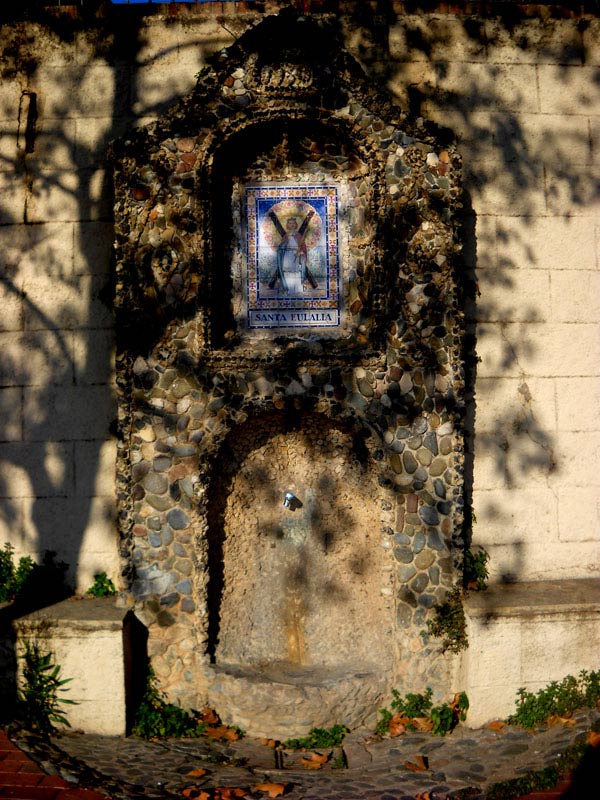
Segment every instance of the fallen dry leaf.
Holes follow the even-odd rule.
[[[392,717],[389,723],[388,728],[391,737],[394,737],[403,734],[406,730],[407,725],[410,720],[405,716],[399,713],[395,713]]]
[[[331,753],[325,754],[321,754],[317,752],[312,752],[309,757],[303,757],[299,759],[299,763],[303,766],[308,769],[319,769],[329,760]]]
[[[207,774],[207,770],[202,768],[196,768],[186,773],[186,776],[191,777],[201,777]]]
[[[587,743],[595,747],[600,744],[600,733],[590,730],[587,735],[587,740],[586,738]]]
[[[324,764],[317,762],[304,758],[300,758],[299,762],[304,768],[314,770],[318,770],[322,768]]]
[[[220,719],[216,713],[213,709],[209,707],[205,707],[201,713],[201,720],[209,725],[219,725]]]
[[[219,740],[236,741],[239,737],[239,733],[233,729],[226,726],[220,726],[216,727],[207,727],[205,733],[208,738]]]
[[[253,792],[262,792],[267,793],[270,798],[275,798],[284,794],[288,785],[289,784],[284,784],[267,782],[267,783],[256,784],[251,787]]]
[[[496,731],[501,731],[506,727],[506,723],[500,720],[494,720],[487,724],[484,728]]]
[[[432,800],[428,791],[427,791],[423,793],[419,793],[415,796],[415,800]]]
[[[242,798],[246,796],[247,792],[243,789],[236,787],[215,787],[214,792],[214,796],[215,800],[233,800],[236,798]]]
[[[325,753],[323,754],[316,751],[311,752],[311,758],[316,761],[320,763],[326,763],[329,759],[332,753]]]
[[[565,716],[555,715],[551,715],[546,721],[548,726],[550,727],[561,724],[567,727],[573,727],[575,724],[575,720],[569,715]]]
[[[264,738],[262,739],[261,740],[261,745],[270,747],[271,748],[275,748],[279,743],[277,740]]]
[[[393,738],[403,734],[406,732],[406,726],[401,723],[395,723],[392,721],[390,721],[388,730],[391,737]]]
[[[207,792],[195,786],[185,788],[182,792],[183,796],[191,800],[210,800],[210,794]]]
[[[408,761],[404,764],[404,768],[410,771],[414,772],[418,772],[427,771],[429,767],[428,762],[428,757],[419,755],[414,757],[412,761]]]
[[[419,717],[417,718],[412,718],[411,723],[417,731],[431,731],[433,727],[433,722],[425,717]]]

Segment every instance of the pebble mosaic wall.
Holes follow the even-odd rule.
[[[450,664],[422,634],[428,616],[454,582],[461,559],[463,375],[461,357],[463,326],[458,275],[461,207],[460,161],[449,135],[388,105],[367,83],[358,66],[343,51],[325,24],[282,13],[248,32],[200,75],[196,90],[154,125],[116,143],[116,288],[120,440],[118,478],[123,562],[137,610],[149,628],[149,649],[157,674],[171,697],[194,707],[206,698],[211,658],[218,652],[215,618],[226,609],[234,568],[215,559],[210,540],[223,481],[235,485],[238,467],[226,468],[233,444],[253,427],[270,449],[271,482],[284,486],[287,459],[273,454],[301,435],[318,462],[315,430],[337,431],[373,477],[367,540],[377,550],[377,588],[365,611],[381,606],[375,618],[391,654],[383,668],[389,683],[412,690],[429,683],[445,694]],[[243,187],[270,183],[339,186],[339,245],[342,321],[337,329],[255,330],[242,325],[244,246]],[[236,523],[248,538],[241,506],[227,521],[223,558],[231,548]],[[259,447],[247,445],[245,457],[260,461]],[[223,603],[211,596],[220,580]],[[251,562],[257,551],[248,544],[246,558]]]

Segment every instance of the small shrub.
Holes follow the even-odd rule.
[[[392,689],[393,700],[390,704],[392,710],[385,708],[379,710],[380,717],[376,727],[376,734],[385,735],[390,729],[390,725],[395,715],[400,715],[402,724],[408,730],[430,730],[433,734],[443,736],[452,731],[460,721],[465,721],[469,703],[466,693],[456,694],[451,704],[444,703],[433,708],[432,691],[428,686],[424,693],[418,694],[408,693],[405,697],[401,696],[397,690]]]
[[[468,698],[465,692],[461,692],[455,699],[454,703],[451,705],[445,703],[439,706],[435,707],[431,710],[430,718],[433,724],[432,731],[434,735],[444,736],[455,728],[459,721],[465,721],[469,704]]]
[[[468,647],[468,639],[466,629],[466,620],[463,605],[462,593],[459,587],[453,587],[448,594],[443,602],[434,608],[434,619],[427,622],[427,634],[442,640],[442,652],[450,651],[457,654]]]
[[[584,707],[594,708],[600,701],[600,670],[589,672],[583,669],[580,673],[580,678],[582,685],[582,690],[584,697]]]
[[[38,642],[26,640],[23,656],[23,687],[17,691],[17,717],[26,728],[44,735],[50,734],[58,723],[70,727],[69,723],[61,709],[61,705],[74,705],[75,701],[60,697],[59,693],[66,692],[65,685],[70,682],[71,678],[61,679],[60,674],[60,667],[52,662],[53,657],[50,652],[44,652]]]
[[[337,724],[328,729],[313,728],[306,737],[292,739],[286,740],[283,744],[285,748],[294,750],[327,748],[341,745],[348,729],[345,725]]]
[[[200,736],[206,729],[206,724],[180,707],[167,702],[164,693],[160,691],[156,677],[150,665],[148,671],[146,690],[139,706],[131,733],[146,739],[173,737],[178,738],[194,738]]]
[[[427,716],[429,711],[432,707],[432,690],[429,686],[423,694],[408,693],[403,698],[396,689],[392,689],[393,700],[390,704],[393,711],[410,718],[415,718]]]
[[[522,687],[517,691],[516,712],[508,718],[508,722],[527,729],[532,729],[542,724],[551,716],[566,716],[578,709],[595,706],[600,698],[600,671],[593,672],[581,671],[579,677],[567,676],[560,682],[554,681],[535,693],[529,692]]]
[[[484,548],[479,548],[475,551],[468,549],[465,553],[463,572],[464,584],[467,589],[472,590],[480,591],[485,589],[489,575],[487,564],[489,560],[489,555]]]
[[[376,725],[376,733],[379,735],[383,735],[387,733],[389,729],[389,726],[393,716],[392,712],[388,708],[383,708],[378,711],[380,718]]]
[[[117,590],[112,581],[107,575],[105,571],[94,575],[94,582],[91,587],[87,590],[85,594],[91,596],[100,598],[101,597],[113,596],[117,594]]]
[[[33,561],[29,556],[21,557],[16,567],[13,556],[14,548],[11,544],[6,543],[0,553],[0,602],[7,602],[11,601],[18,595],[35,565]]]

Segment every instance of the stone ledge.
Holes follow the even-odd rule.
[[[600,579],[577,579],[518,583],[492,586],[485,591],[471,594],[465,604],[469,647],[461,657],[461,686],[468,694],[471,705],[467,724],[474,728],[494,718],[504,718],[514,712],[517,692],[521,687],[533,693],[555,681],[560,681],[568,675],[576,675],[582,670],[597,670],[600,641]]]
[[[133,677],[135,673],[140,645],[140,626],[130,609],[118,606],[116,597],[101,598],[72,598],[25,615],[13,621],[13,628],[16,633],[16,653],[22,653],[28,638],[40,642],[45,650],[52,652],[54,661],[60,668],[60,676],[69,680],[69,699],[76,703],[62,709],[72,728],[95,734],[119,736],[126,734],[133,701]],[[19,674],[17,680],[23,680]]]
[[[525,618],[539,615],[600,613],[600,579],[570,579],[572,580],[534,581],[491,585],[484,591],[471,593],[465,601],[465,610],[468,616],[474,618],[485,618],[489,620],[501,617],[516,617]]]
[[[97,598],[89,597],[81,598],[77,597],[65,600],[51,606],[30,613],[16,619],[13,624],[18,631],[24,631],[36,626],[41,622],[49,626],[60,628],[60,637],[77,637],[83,631],[93,631],[104,630],[111,631],[122,630],[124,620],[129,612],[128,608],[118,607],[115,597]]]

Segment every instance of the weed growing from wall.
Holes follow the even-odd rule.
[[[427,621],[427,633],[431,636],[442,639],[442,652],[458,653],[468,648],[468,640],[463,602],[470,590],[481,591],[485,589],[488,576],[487,564],[489,560],[489,555],[482,547],[475,551],[468,549],[465,554],[462,586],[458,585],[452,588],[447,595],[445,600],[434,608],[434,616],[432,620]]]
[[[147,684],[145,692],[137,712],[132,731],[136,735],[146,739],[172,737],[181,738],[201,736],[206,730],[206,724],[180,707],[167,702],[164,694],[159,688],[157,679],[152,667],[148,666]]]
[[[117,594],[117,591],[115,586],[111,579],[107,575],[105,571],[94,575],[94,582],[90,588],[86,591],[86,595],[100,598],[101,597],[113,596]]]
[[[435,607],[433,620],[427,620],[427,634],[442,640],[442,652],[458,653],[468,647],[468,640],[466,628],[466,619],[463,604],[463,591],[456,585],[448,594],[443,602]]]
[[[471,590],[480,591],[485,589],[489,575],[487,566],[489,559],[489,555],[486,550],[479,547],[476,551],[469,549],[465,552],[463,572],[463,583],[467,590]]]
[[[443,736],[451,732],[459,722],[465,720],[469,706],[469,702],[466,693],[457,693],[451,703],[444,703],[434,707],[432,698],[433,694],[432,689],[428,687],[425,692],[420,694],[408,693],[404,698],[396,689],[392,689],[393,699],[389,708],[379,709],[380,718],[376,728],[378,734],[396,736],[411,730],[429,731],[436,735]]]
[[[60,695],[69,690],[64,687],[72,679],[60,677],[60,666],[54,663],[52,653],[44,650],[36,640],[26,640],[23,655],[22,686],[17,693],[17,718],[28,729],[47,736],[55,730],[57,724],[71,727],[61,706],[77,704],[75,702]]]

